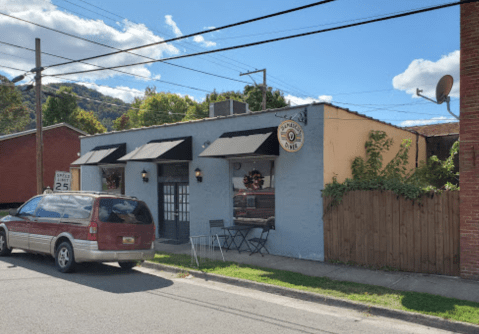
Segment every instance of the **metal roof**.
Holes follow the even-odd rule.
[[[32,134],[36,134],[36,129],[30,129],[32,130],[28,130],[20,132],[4,135],[0,136],[0,141],[11,139],[18,137],[19,137]],[[66,123],[59,123],[54,125],[43,127],[41,132],[51,130],[56,128],[64,126],[69,128],[75,131],[84,136],[88,135],[88,134]]]

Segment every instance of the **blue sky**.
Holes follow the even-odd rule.
[[[230,78],[229,80],[161,63],[124,68],[120,70],[142,78],[111,71],[105,71],[71,75],[60,78],[45,76],[42,82],[76,82],[131,103],[134,96],[141,96],[147,86],[156,86],[157,90],[188,95],[200,102],[210,91],[242,90],[246,83],[262,83],[262,73],[239,77],[240,73],[267,68],[267,85],[282,90],[292,105],[324,101],[400,126],[425,124],[456,120],[447,112],[446,105],[437,105],[414,96],[417,86],[427,95],[434,98],[436,82],[445,74],[453,75],[454,84],[451,94],[451,109],[455,114],[459,114],[459,60],[460,34],[459,6],[367,25],[219,53],[169,61],[173,64]],[[305,0],[177,1],[71,0],[0,0],[0,13],[6,14],[79,37],[121,49],[142,45],[233,23],[312,3]],[[221,48],[343,25],[374,18],[451,2],[446,0],[407,0],[395,1],[373,0],[338,0],[329,3],[276,17],[167,44],[138,50],[137,54],[156,59]],[[52,55],[76,59],[108,53],[114,50],[5,16],[0,14],[0,42],[33,49],[36,37],[41,38],[42,50],[42,60],[44,67],[66,61]],[[26,70],[34,68],[34,52],[0,43],[0,73],[10,79],[22,73],[2,66]],[[147,59],[125,53],[88,62],[105,67],[141,62]],[[78,63],[46,69],[43,74],[50,75],[89,69],[94,67]],[[32,79],[32,75],[22,83]]]

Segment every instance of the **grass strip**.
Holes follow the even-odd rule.
[[[8,215],[8,211],[0,211],[0,218]]]
[[[198,270],[206,273],[210,273],[295,289],[346,299],[366,304],[435,316],[447,319],[475,324],[479,324],[479,303],[425,293],[400,291],[378,286],[342,281],[338,281],[323,277],[315,277],[293,272],[259,267],[231,262],[216,261],[202,258],[200,270],[193,264],[190,255],[158,252],[152,262],[175,266],[186,270]]]

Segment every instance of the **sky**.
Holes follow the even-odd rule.
[[[264,74],[239,75],[266,68],[268,86],[281,90],[292,106],[324,101],[400,127],[457,121],[447,110],[446,104],[438,105],[416,96],[416,88],[422,89],[424,95],[434,99],[437,81],[446,74],[453,76],[454,82],[450,95],[452,113],[459,115],[459,84],[460,28],[459,5],[386,21],[226,51],[122,68],[59,76],[54,75],[136,63],[224,48],[330,28],[423,8],[451,3],[453,0],[407,0],[395,1],[373,0],[338,0],[283,15],[133,51],[60,66],[53,66],[73,60],[78,60],[179,37],[287,10],[316,2],[311,0],[209,1],[178,0],[174,1],[78,0],[0,0],[0,74],[10,79],[35,68],[35,38],[41,38],[43,75],[42,83],[74,82],[129,103],[136,97],[141,97],[148,86],[155,86],[156,90],[186,95],[201,103],[210,92],[242,91],[246,84],[262,84]],[[25,84],[33,80],[33,74],[29,73],[25,80],[17,84]]]

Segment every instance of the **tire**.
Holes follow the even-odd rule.
[[[7,247],[7,241],[6,234],[4,231],[0,231],[0,256],[6,256],[10,255],[11,251],[12,250]]]
[[[62,242],[57,249],[55,255],[55,263],[58,270],[63,273],[66,273],[74,271],[76,264],[74,260],[74,255],[72,245],[68,242]]]
[[[133,270],[131,269],[137,265],[137,263],[136,262],[132,262],[128,261],[125,262],[121,261],[123,262],[118,262],[121,268],[125,270]]]

